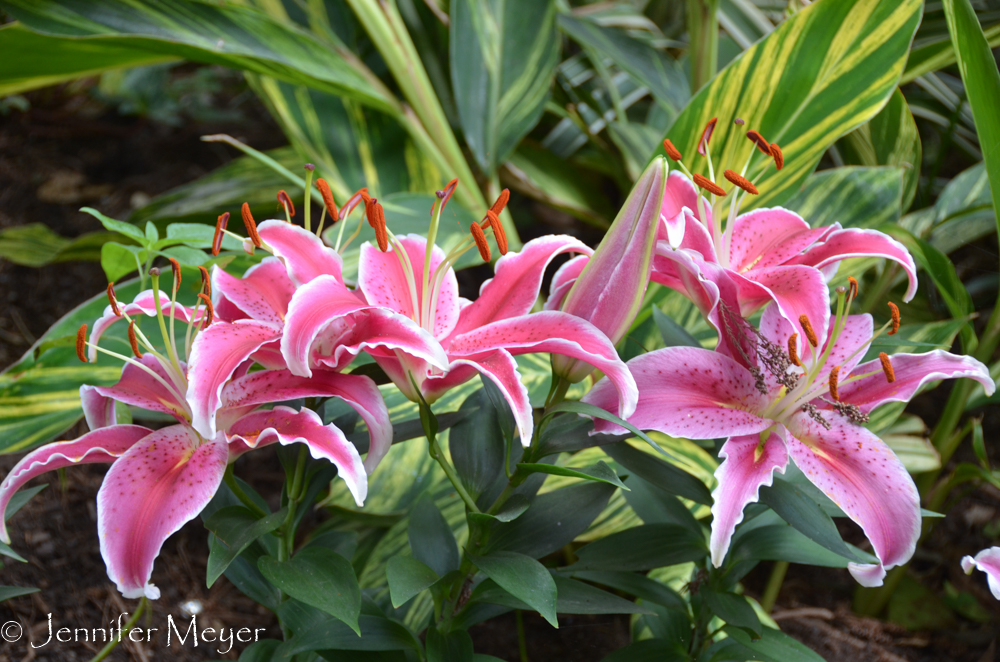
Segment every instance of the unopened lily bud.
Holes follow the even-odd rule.
[[[667,161],[658,156],[646,169],[635,185],[604,238],[560,306],[561,310],[589,321],[608,336],[612,343],[616,343],[626,335],[640,308],[648,285],[652,258],[660,225],[660,210],[666,186]],[[553,371],[574,382],[584,379],[593,369],[589,364],[559,355],[553,355]]]

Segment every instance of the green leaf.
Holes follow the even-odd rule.
[[[651,306],[652,318],[662,337],[665,347],[684,346],[697,347],[701,348],[701,344],[685,329],[678,324],[672,318],[661,311],[659,307],[654,304]]]
[[[436,627],[432,626],[427,629],[426,644],[427,662],[474,662],[473,642],[469,634],[463,630],[455,630],[442,634]]]
[[[965,90],[973,115],[980,145],[983,149],[983,156],[992,194],[994,212],[1000,233],[1000,152],[996,148],[1000,143],[1000,116],[996,113],[1000,105],[1000,73],[988,42],[978,21],[975,11],[968,0],[944,0],[943,5],[948,26]]]
[[[518,463],[517,468],[532,473],[540,473],[580,478],[592,481],[602,482],[616,486],[626,491],[630,490],[620,479],[613,469],[604,462],[599,460],[595,465],[585,468],[570,468],[547,464],[533,463]]]
[[[0,257],[15,264],[31,267],[38,267],[53,263],[78,260],[96,261],[100,259],[100,252],[102,244],[119,236],[113,233],[101,232],[88,233],[74,239],[67,239],[57,234],[41,222],[0,230]]]
[[[506,440],[500,426],[500,417],[485,389],[481,389],[468,397],[462,405],[460,411],[475,412],[474,415],[467,416],[452,428],[449,434],[449,450],[453,464],[465,488],[476,498],[492,485],[503,470]]]
[[[526,142],[518,146],[505,165],[505,170],[511,174],[511,187],[533,198],[571,215],[587,223],[604,229],[608,228],[616,212],[601,193],[598,181],[550,151]]]
[[[870,228],[887,223],[895,223],[900,217],[903,176],[901,168],[892,167],[872,167],[846,166],[824,170],[811,174],[806,180],[802,190],[783,205],[799,214],[814,228],[838,223],[847,228]]]
[[[712,503],[711,492],[703,482],[680,468],[636,448],[625,442],[604,446],[604,452],[629,471],[667,492],[707,505]]]
[[[433,570],[423,563],[412,557],[396,556],[389,559],[386,568],[387,579],[393,607],[397,609],[413,597],[436,582],[440,578]]]
[[[722,629],[729,637],[713,645],[708,652],[711,660],[760,660],[764,662],[823,662],[823,658],[796,640],[775,629],[767,627],[762,628],[760,639],[754,639],[738,627],[726,626]]]
[[[486,523],[490,523],[494,521],[501,522],[511,522],[527,511],[531,503],[524,495],[515,493],[509,497],[495,514],[483,513],[469,513],[467,516],[470,522],[478,521]]]
[[[558,60],[560,43],[555,28],[555,1],[538,0],[528,3],[505,0],[482,2],[471,0],[453,0],[450,9],[450,69],[457,108],[466,141],[480,168],[490,177],[538,121],[542,113]]]
[[[554,577],[558,593],[557,612],[563,614],[653,614],[650,610],[615,595],[581,582],[558,576]],[[470,599],[471,602],[484,602],[501,605],[515,609],[528,610],[532,608],[491,581],[487,580],[479,584]]]
[[[10,599],[34,593],[39,592],[40,588],[28,587],[6,586],[0,586],[0,602],[4,602]]]
[[[619,435],[590,434],[593,430],[593,420],[572,414],[565,414],[551,418],[549,423],[542,431],[537,445],[534,449],[532,455],[533,459],[537,460],[556,453],[567,452],[573,452],[596,446],[602,446],[620,441],[623,437]]]
[[[704,160],[695,154],[707,121],[716,116],[720,121],[710,142],[715,167],[739,170],[756,148],[745,136],[746,129],[757,129],[767,140],[779,143],[784,153],[784,169],[777,173],[769,159],[757,152],[745,176],[755,181],[760,192],[749,204],[756,208],[777,206],[794,195],[828,148],[836,139],[875,116],[890,98],[905,64],[910,44],[921,17],[921,0],[842,0],[838,2],[815,2],[788,18],[771,33],[738,56],[693,98],[666,135],[684,156],[688,167],[708,175]],[[743,127],[731,123],[738,117],[746,121]]]
[[[460,557],[457,543],[450,527],[431,498],[424,494],[417,503],[410,515],[408,534],[409,542],[415,559],[425,564],[439,576],[443,576],[452,571],[459,569]]]
[[[21,490],[13,495],[7,505],[4,515],[4,521],[8,520],[22,508],[32,498],[46,488],[48,484],[41,484],[30,488]]]
[[[849,558],[833,552],[812,541],[789,525],[783,524],[771,524],[737,532],[728,555],[728,563],[732,565],[747,560],[781,560],[797,563],[827,567],[846,568],[848,563],[856,560],[857,551]]]
[[[857,560],[843,541],[832,518],[810,497],[791,483],[775,476],[772,486],[760,487],[760,500],[769,506],[783,519],[805,536],[833,552],[847,558]]]
[[[131,273],[142,270],[149,254],[146,250],[136,246],[128,246],[113,242],[107,242],[101,247],[101,265],[109,282],[113,282]]]
[[[576,577],[628,593],[644,600],[673,609],[687,611],[687,603],[677,592],[664,584],[639,573],[610,570],[605,571],[581,571],[572,573]]]
[[[146,234],[138,228],[128,223],[110,218],[93,208],[85,207],[79,211],[89,214],[99,220],[107,230],[121,234],[132,239],[142,246],[146,246],[148,242]]]
[[[218,544],[211,548],[207,563],[207,587],[211,587],[231,563],[238,556],[258,538],[278,528],[284,520],[287,513],[286,508],[260,519],[247,508],[242,506],[229,506],[219,510],[205,521],[205,526],[214,534]]]
[[[900,85],[911,82],[922,75],[948,67],[956,62],[956,56],[951,39],[946,34],[939,39],[928,42],[923,41],[922,45],[911,50],[906,69],[900,80]],[[983,30],[991,49],[1000,47],[1000,25],[993,25]]]
[[[586,403],[578,401],[564,401],[553,406],[546,410],[546,414],[562,412],[570,412],[607,420],[628,430],[648,443],[655,448],[662,451],[656,443],[646,434],[631,424],[615,415],[599,407]]]
[[[262,557],[258,562],[258,567],[266,578],[291,597],[330,614],[346,624],[360,636],[359,617],[361,606],[361,593],[353,568],[348,560],[328,549],[321,547],[305,547],[288,561],[280,562],[272,557]]]
[[[547,569],[534,559],[525,555],[507,551],[496,551],[484,556],[469,554],[469,558],[478,568],[498,585],[542,615],[552,626],[558,628],[556,613],[557,588],[552,576]]]
[[[612,652],[601,660],[601,662],[687,662],[690,658],[677,650],[676,645],[658,638],[637,641]]]
[[[698,593],[714,614],[730,625],[752,631],[758,638],[762,633],[762,626],[759,618],[753,608],[744,597],[731,592],[719,592],[707,587]]]
[[[604,537],[577,550],[576,555],[579,560],[568,569],[573,572],[585,570],[641,571],[703,559],[708,552],[702,533],[683,526],[672,524],[645,524]]]
[[[341,621],[331,618],[315,622],[295,632],[295,636],[282,644],[274,653],[274,660],[290,660],[299,653],[330,650],[365,651],[388,651],[412,649],[419,650],[419,644],[404,626],[385,617],[365,614],[358,617],[358,626],[362,634],[358,636],[357,632]],[[279,615],[298,605],[293,601],[288,601],[280,608]]]
[[[287,22],[279,22],[260,11],[232,4],[194,3],[177,0],[112,0],[96,5],[85,0],[3,0],[0,7],[31,30],[49,35],[73,38],[87,37],[89,42],[96,45],[109,44],[148,51],[152,57],[170,56],[264,74],[358,100],[366,104],[392,111],[396,105],[382,87],[364,75],[355,56],[345,49],[329,47],[311,34]]]
[[[276,650],[282,645],[282,641],[271,639],[264,639],[253,643],[243,650],[239,658],[239,662],[273,662]]]

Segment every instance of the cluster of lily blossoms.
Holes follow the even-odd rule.
[[[333,462],[360,506],[367,494],[367,480],[392,443],[392,427],[379,390],[370,377],[343,372],[362,351],[369,355],[406,397],[425,406],[478,374],[494,383],[511,407],[522,444],[529,446],[535,434],[532,408],[513,356],[524,353],[550,352],[557,398],[596,369],[602,376],[584,399],[642,428],[694,439],[725,437],[715,491],[710,549],[714,566],[721,566],[743,510],[791,459],[865,531],[880,562],[850,566],[861,584],[879,585],[887,569],[910,559],[919,533],[920,509],[915,484],[889,448],[863,426],[871,410],[888,401],[907,401],[927,381],[969,376],[992,393],[994,386],[985,365],[941,351],[860,362],[875,336],[898,329],[898,310],[886,327],[875,332],[871,315],[849,315],[857,284],[837,290],[837,313],[831,316],[828,283],[842,259],[873,255],[898,262],[909,276],[908,301],[918,285],[913,260],[901,245],[878,231],[809,226],[800,216],[779,207],[738,214],[741,204],[758,189],[744,176],[756,153],[782,168],[782,151],[752,130],[747,135],[757,146],[740,173],[726,169],[729,191],[716,183],[709,146],[715,120],[702,135],[698,151],[707,158],[710,177],[690,173],[670,141],[664,146],[679,170],[658,157],[646,168],[596,252],[571,236],[544,236],[510,253],[499,216],[507,202],[506,190],[458,246],[447,253],[435,244],[441,215],[458,181],[438,192],[427,236],[392,234],[381,204],[363,188],[338,210],[323,179],[316,180],[330,216],[342,223],[334,249],[309,227],[272,219],[257,225],[244,204],[245,250],[271,254],[240,277],[202,269],[202,291],[193,309],[176,302],[181,270],[174,262],[170,288],[161,288],[158,270],[152,271],[152,288],[122,306],[109,285],[109,305],[88,339],[85,325],[77,336],[80,359],[115,353],[98,345],[109,325],[126,321],[132,350],[117,386],[80,388],[89,433],[73,441],[48,444],[26,455],[0,485],[0,510],[25,482],[44,472],[82,462],[112,463],[98,494],[98,531],[108,573],[125,597],[159,597],[149,578],[163,541],[206,507],[240,455],[265,445],[303,443],[313,457]],[[692,300],[720,333],[716,351],[677,346],[648,353],[625,364],[615,350],[639,311],[650,280],[675,289]],[[311,411],[272,403],[327,397],[341,398],[363,418],[371,439],[365,460],[343,432]],[[474,302],[461,298],[453,265],[470,249],[491,260],[490,237],[501,255]],[[341,244],[350,213],[362,204],[377,243],[361,245],[357,284],[345,280],[341,255],[354,237]],[[159,429],[116,424],[116,402],[165,413],[178,423]],[[546,269],[557,255],[576,254],[556,271],[544,308],[535,310]],[[160,344],[150,341],[137,322],[155,317]],[[218,254],[229,215],[219,218],[213,252]],[[595,419],[595,432],[624,431],[612,422]],[[758,329],[745,320],[764,307]]]

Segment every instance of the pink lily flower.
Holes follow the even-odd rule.
[[[391,443],[392,430],[386,408],[376,385],[366,377],[320,371],[308,380],[284,370],[266,370],[248,373],[252,361],[242,361],[222,387],[215,418],[219,432],[204,437],[193,425],[194,413],[189,401],[189,377],[195,370],[179,360],[172,327],[169,334],[155,275],[153,292],[141,294],[134,303],[119,308],[112,294],[111,315],[117,310],[130,321],[130,340],[137,358],[118,356],[126,361],[120,381],[112,387],[81,387],[82,402],[91,432],[75,440],[47,444],[25,455],[0,485],[0,509],[5,508],[14,493],[30,479],[51,470],[77,464],[99,462],[112,464],[98,493],[98,527],[101,550],[110,578],[126,598],[159,598],[159,589],[150,582],[154,562],[165,539],[201,512],[219,488],[228,464],[247,451],[272,444],[304,443],[312,456],[333,462],[360,506],[367,494],[367,476],[358,451],[335,425],[324,425],[316,412],[282,407],[254,412],[263,403],[307,397],[339,397],[356,410],[369,427],[373,446]],[[139,425],[114,425],[116,402],[168,414],[178,423],[155,431]],[[158,353],[130,318],[130,311],[158,317],[168,350],[166,355]],[[200,307],[192,310],[171,302],[176,295],[176,282],[173,297],[165,298],[176,320],[201,320],[204,312]],[[85,326],[78,336],[78,354],[83,357]],[[95,343],[93,334],[90,351],[115,354]],[[11,541],[5,526],[0,524],[0,539]],[[105,317],[97,325],[102,331],[113,321]],[[212,361],[212,356],[204,353],[198,361]],[[159,311],[146,303],[160,301]]]
[[[755,357],[744,357],[754,370],[721,353],[691,347],[672,347],[647,353],[628,362],[640,390],[639,402],[630,422],[638,427],[693,439],[727,438],[720,453],[724,460],[716,472],[710,551],[714,566],[721,566],[746,504],[757,502],[760,485],[771,485],[773,471],[783,472],[790,456],[806,476],[862,527],[880,561],[876,564],[849,564],[849,571],[863,586],[881,586],[886,569],[906,562],[912,555],[920,530],[920,505],[916,487],[900,461],[883,441],[861,425],[873,409],[887,402],[906,402],[928,381],[966,377],[981,382],[989,394],[995,388],[986,366],[973,359],[940,351],[889,356],[858,365],[874,336],[871,315],[840,316],[829,323],[826,344],[807,343],[805,354],[798,359],[792,327],[774,306],[765,311],[759,331],[746,328]],[[583,400],[606,409],[613,405],[613,390],[602,380]],[[601,419],[594,422],[597,432],[625,431]]]
[[[362,246],[359,265],[358,292],[367,302],[413,322],[404,330],[412,332],[412,341],[395,345],[367,342],[366,350],[410,400],[432,403],[450,388],[466,382],[479,373],[493,381],[511,406],[523,444],[531,442],[533,428],[532,409],[513,355],[534,352],[550,352],[582,360],[605,372],[619,390],[621,400],[616,410],[627,416],[632,411],[637,396],[633,380],[607,337],[587,321],[558,311],[530,312],[537,298],[546,266],[557,255],[569,252],[589,254],[593,251],[579,241],[565,236],[548,236],[529,241],[520,252],[503,255],[496,263],[495,277],[483,284],[478,299],[472,303],[459,297],[453,262],[475,244],[487,252],[483,229],[491,230],[495,225],[475,226],[476,243],[468,241],[447,255],[433,243],[440,213],[454,185],[441,194],[433,212],[429,240],[415,234],[397,238],[383,225],[386,253],[368,243]],[[335,347],[345,330],[337,300],[340,285],[322,276],[298,288],[290,304],[280,348],[292,373],[308,376],[317,365],[337,369],[344,364],[343,352]],[[417,354],[412,347],[426,348],[433,344],[438,351]],[[497,235],[498,244],[505,253],[505,240]]]
[[[971,575],[974,569],[978,569],[986,573],[990,590],[994,597],[1000,600],[1000,547],[994,546],[981,551],[974,557],[966,555],[961,560],[961,565],[964,572]]]

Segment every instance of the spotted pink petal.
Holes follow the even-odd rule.
[[[833,367],[840,366],[841,370],[839,374],[842,383],[864,356],[873,335],[873,320],[869,314],[847,316],[822,369],[815,376],[815,383],[826,383]],[[760,331],[765,338],[782,348],[787,348],[790,335],[794,332],[793,328],[776,307],[770,307],[763,313],[760,323]],[[817,356],[825,351],[836,320],[831,318],[824,337],[828,340],[815,352],[800,329],[798,331],[798,355],[806,366],[813,366]]]
[[[817,240],[813,236],[821,236],[827,230],[812,231],[809,225],[798,214],[779,207],[758,209],[741,215],[735,219],[730,238],[729,265],[732,270],[741,273],[760,267],[777,266],[801,252]]]
[[[747,505],[758,501],[760,487],[772,485],[774,470],[783,474],[787,465],[788,456],[784,442],[778,434],[762,433],[732,437],[727,440],[720,451],[720,457],[725,458],[714,474],[719,484],[713,491],[712,521],[710,541],[710,551],[713,565],[718,568],[724,560],[736,527],[743,519],[743,511]],[[760,446],[760,439],[766,434],[766,441]]]
[[[80,390],[81,405],[88,428],[92,431],[116,424],[116,410],[115,401],[100,394],[93,385],[81,385]]]
[[[827,429],[804,413],[796,413],[785,424],[792,436],[786,440],[789,454],[808,479],[835,502],[851,519],[861,526],[879,560],[875,565],[850,563],[848,568],[857,581],[865,586],[880,586],[887,569],[907,562],[913,554],[921,527],[919,494],[910,475],[888,446],[868,430],[838,417],[826,417],[831,427]]]
[[[312,378],[299,377],[286,370],[254,372],[227,384],[222,393],[222,403],[227,408],[240,408],[274,402],[313,397],[338,397],[358,412],[368,428],[371,441],[365,464],[365,470],[371,473],[388,450],[392,442],[393,431],[386,406],[377,385],[367,376],[344,374],[322,370],[315,370]]]
[[[342,281],[342,259],[336,251],[324,245],[320,238],[302,228],[280,220],[268,220],[258,225],[258,233],[263,241],[271,250],[273,254],[285,264],[289,278],[297,285],[302,285],[321,275],[330,275]]]
[[[94,430],[75,440],[51,443],[40,447],[28,453],[14,466],[0,485],[0,513],[4,513],[11,499],[17,490],[33,478],[45,472],[77,464],[94,463],[112,463],[141,439],[152,432],[147,428],[135,425],[113,425]],[[9,545],[10,539],[5,523],[0,522],[0,539]]]
[[[638,395],[634,379],[606,336],[586,320],[559,311],[543,311],[495,322],[455,337],[447,348],[451,361],[461,358],[473,359],[498,349],[503,349],[514,355],[535,352],[545,352],[576,358],[593,366],[604,373],[618,391],[618,415],[626,419],[633,412]]]
[[[423,277],[427,240],[419,235],[412,234],[397,238],[409,259],[416,296],[416,310],[408,276],[394,248],[384,254],[369,243],[362,244],[358,270],[358,286],[369,303],[386,307],[397,313],[414,320],[419,320],[421,315],[420,306],[430,305],[431,293],[423,293]],[[443,338],[450,334],[458,322],[460,311],[457,279],[453,268],[449,266],[439,289],[434,320],[433,331],[434,338]],[[434,245],[429,271],[429,279],[447,256],[440,247]]]
[[[779,312],[794,328],[800,339],[805,339],[806,335],[800,322],[800,317],[805,314],[817,336],[818,343],[822,346],[826,339],[826,331],[830,323],[830,309],[828,288],[821,272],[811,267],[797,265],[753,269],[742,275],[731,273],[732,279],[737,283],[742,314],[746,317],[773,301]]]
[[[147,290],[138,294],[131,304],[118,304],[123,312],[133,318],[139,315],[156,316],[155,300],[152,290]],[[105,309],[103,315],[94,324],[88,341],[93,345],[97,345],[104,332],[116,322],[126,318],[116,316],[109,304]],[[192,310],[178,303],[173,310],[175,320],[185,323],[189,321]],[[161,290],[160,295],[161,308],[165,316],[169,318],[171,311],[170,295]],[[90,362],[96,362],[98,353],[96,347],[89,347],[88,352],[88,358]],[[204,317],[205,312],[203,307],[196,318],[197,321]]]
[[[203,436],[210,439],[216,436],[216,413],[219,407],[222,389],[241,365],[261,347],[281,337],[282,329],[280,325],[252,320],[240,320],[232,323],[224,322],[215,323],[200,332],[193,343],[189,359],[187,402],[192,413],[192,426]]]
[[[839,388],[841,400],[859,407],[865,414],[887,402],[907,402],[913,397],[922,385],[932,381],[947,379],[969,378],[980,382],[989,396],[995,391],[995,383],[986,366],[972,357],[955,355],[943,350],[935,350],[921,354],[894,354],[890,358],[895,378],[893,383],[888,382],[878,359],[859,365],[851,371],[852,376],[870,375],[857,380],[845,383]]]
[[[714,263],[719,262],[711,232],[698,218],[694,212],[685,211],[683,218],[685,223],[684,238],[679,247],[698,253],[704,261]],[[663,250],[670,248],[669,243],[663,242]],[[706,214],[711,214],[710,208],[706,206]],[[661,239],[667,239],[662,234]],[[657,250],[661,250],[659,244]]]
[[[526,447],[531,444],[533,433],[533,416],[528,391],[521,380],[516,361],[510,353],[502,349],[474,359],[458,359],[453,362],[451,370],[442,377],[431,377],[425,383],[425,388],[435,394],[442,393],[449,388],[468,380],[475,372],[467,371],[470,367],[492,381],[501,392],[511,409],[522,444]]]
[[[915,263],[905,247],[900,243],[882,232],[866,229],[842,229],[834,232],[827,236],[822,243],[815,245],[803,254],[789,261],[792,264],[803,264],[821,269],[835,264],[844,259],[859,257],[880,257],[896,261],[903,267],[909,278],[909,284],[903,300],[910,301],[916,293],[918,283]]]
[[[333,463],[354,497],[358,506],[362,506],[367,493],[367,475],[358,451],[346,438],[341,430],[332,424],[324,425],[318,415],[310,409],[303,408],[299,413],[290,407],[278,406],[271,410],[255,412],[244,417],[231,426],[229,433],[232,440],[243,442],[251,449],[277,442],[281,444],[305,443],[314,459],[325,459]]]
[[[567,253],[579,253],[583,256],[593,255],[593,250],[575,238],[563,235],[548,235],[528,241],[520,251],[508,253],[497,260],[494,277],[484,282],[480,289],[480,297],[462,310],[458,324],[451,335],[457,336],[489,323],[528,314],[538,298],[546,268],[556,256]]]
[[[212,498],[222,480],[229,454],[224,435],[205,443],[189,426],[175,425],[150,433],[124,453],[110,468],[98,493],[98,527],[101,551],[110,577],[124,597],[157,599],[161,591],[150,582],[154,562],[165,540],[198,514]]]
[[[983,550],[977,553],[975,557],[965,556],[961,559],[961,564],[963,571],[967,574],[971,574],[974,569],[978,569],[986,573],[990,590],[994,597],[1000,600],[1000,547],[995,546]]]
[[[677,437],[703,439],[754,434],[769,428],[773,422],[761,416],[768,403],[767,398],[755,389],[755,381],[749,371],[727,356],[700,348],[672,347],[647,353],[633,359],[627,364],[639,389],[639,399],[634,413],[626,419],[640,429],[655,430]],[[614,390],[606,379],[601,379],[582,400],[614,413]],[[624,433],[625,429],[603,420],[597,420],[594,425],[597,432]]]
[[[281,342],[282,353],[292,374],[311,376],[313,360],[329,356],[329,361],[319,361],[331,367],[341,368],[347,355],[352,356],[365,349],[380,347],[404,352],[427,361],[441,369],[447,369],[448,358],[436,339],[410,319],[384,308],[376,308],[364,302],[333,277],[321,276],[304,286],[299,287],[290,305]]]
[[[550,294],[543,307],[544,310],[559,310],[566,295],[572,287],[590,259],[590,255],[579,255],[569,260],[560,267],[554,275],[550,287]]]
[[[177,418],[179,422],[185,422],[190,419],[188,404],[179,393],[170,375],[164,368],[158,359],[148,352],[136,361],[146,368],[130,363],[125,364],[119,382],[112,386],[92,387],[94,392],[103,397],[113,399],[124,404],[167,414]],[[159,380],[150,373],[157,375]]]
[[[673,170],[668,176],[660,212],[664,224],[659,238],[666,241],[673,247],[687,247],[687,243],[694,238],[687,237],[693,222],[699,226],[701,233],[708,237],[708,245],[712,246],[713,219],[711,205],[702,195],[700,198],[704,205],[699,209],[699,193],[689,178],[678,170]],[[683,230],[678,233],[677,225],[683,221]],[[714,249],[711,255],[704,255],[705,259],[714,259]],[[705,219],[700,219],[701,209],[705,210]],[[675,243],[678,235],[682,241]],[[670,236],[672,227],[674,235]]]
[[[212,269],[213,290],[218,293],[218,301],[223,297],[252,319],[282,324],[295,288],[288,276],[284,264],[276,258],[266,258],[259,264],[248,269],[242,278],[231,276],[217,266]]]

